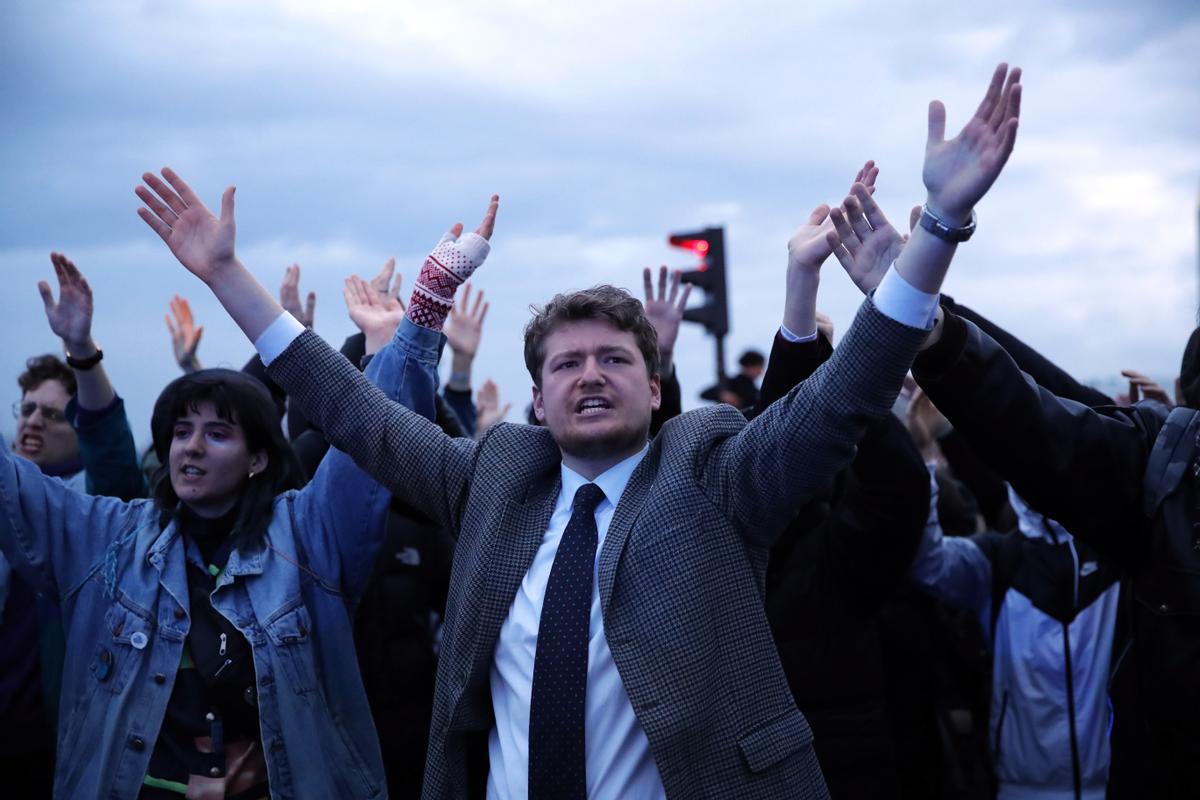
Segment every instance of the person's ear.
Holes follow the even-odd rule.
[[[269,463],[269,457],[266,451],[259,451],[251,454],[249,470],[252,475],[258,475],[265,471]]]
[[[661,406],[662,399],[661,394],[661,376],[657,374],[650,377],[651,403],[652,410],[658,410]]]
[[[545,424],[545,412],[542,393],[539,387],[535,384],[532,388],[532,400],[534,416],[540,424]]]

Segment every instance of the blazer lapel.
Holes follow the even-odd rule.
[[[636,467],[618,503],[601,549],[598,572],[602,616],[606,614],[611,597],[616,571],[626,542],[634,524],[644,506],[644,502],[651,483],[650,463],[654,453],[650,452]]]
[[[556,471],[554,479],[539,481],[532,485],[522,501],[509,501],[495,529],[486,535],[477,588],[483,600],[478,607],[480,616],[471,643],[469,683],[487,680],[500,629],[510,609],[521,582],[532,563],[549,524],[561,485],[561,477]]]

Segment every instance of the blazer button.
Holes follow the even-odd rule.
[[[130,741],[130,747],[134,750],[140,752],[144,750],[145,746],[144,740],[140,737],[134,736]]]

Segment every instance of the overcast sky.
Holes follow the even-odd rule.
[[[53,277],[46,253],[55,248],[71,256],[92,281],[97,305],[94,333],[141,444],[147,441],[149,409],[162,386],[177,374],[162,317],[175,292],[189,298],[205,332],[199,355],[205,366],[242,365],[251,348],[201,284],[184,271],[137,216],[133,189],[143,171],[171,164],[215,209],[223,186],[237,184],[240,258],[274,291],[291,261],[303,264],[303,288],[318,292],[316,330],[337,345],[352,329],[341,298],[341,279],[352,271],[370,277],[391,254],[409,278],[443,230],[458,219],[475,225],[492,191],[503,197],[492,256],[476,280],[493,301],[475,375],[496,377],[517,418],[530,396],[519,348],[529,306],[560,290],[610,282],[638,289],[643,265],[689,265],[688,256],[665,245],[668,232],[726,225],[732,301],[731,360],[743,346],[768,347],[781,315],[786,240],[816,203],[839,201],[859,164],[872,157],[882,166],[877,199],[897,222],[924,194],[920,176],[929,99],[944,100],[953,132],[975,107],[995,63],[1004,59],[1025,69],[1021,128],[1013,159],[979,209],[979,234],[959,250],[946,290],[1011,329],[1083,380],[1110,383],[1127,366],[1172,380],[1197,306],[1197,196],[1200,180],[1200,7],[1191,2],[1006,2],[989,11],[976,4],[624,2],[369,2],[365,0],[15,2],[0,9],[0,90],[3,96],[0,218],[0,379],[7,404],[26,356],[59,349],[46,324],[35,282]],[[713,375],[711,342],[689,325],[676,355],[687,405]],[[844,331],[860,298],[833,259],[825,267],[820,304]]]

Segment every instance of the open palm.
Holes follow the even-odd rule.
[[[85,343],[90,337],[90,329],[93,316],[93,295],[87,280],[70,259],[55,251],[50,256],[56,275],[59,287],[59,295],[56,302],[48,282],[39,281],[38,288],[43,301],[48,322],[53,333],[69,345]]]
[[[146,186],[139,186],[134,191],[147,207],[138,209],[139,216],[161,237],[178,260],[191,272],[206,282],[210,281],[222,267],[232,263],[235,257],[236,226],[234,216],[234,187],[229,187],[223,192],[220,217],[214,216],[185,182],[169,168],[163,168],[162,174],[167,184],[148,171],[143,176]]]
[[[929,109],[929,134],[922,177],[935,213],[946,215],[952,223],[965,222],[971,210],[993,184],[1012,152],[1019,118],[1021,89],[1019,67],[1009,71],[1006,64],[1000,64],[994,72],[986,94],[975,114],[955,138],[944,140],[946,111],[942,103],[933,100]]]
[[[828,244],[851,279],[862,292],[868,293],[877,286],[892,263],[897,259],[905,241],[887,219],[872,196],[862,184],[856,183],[841,207],[832,209],[830,213],[833,229],[827,235]]]

